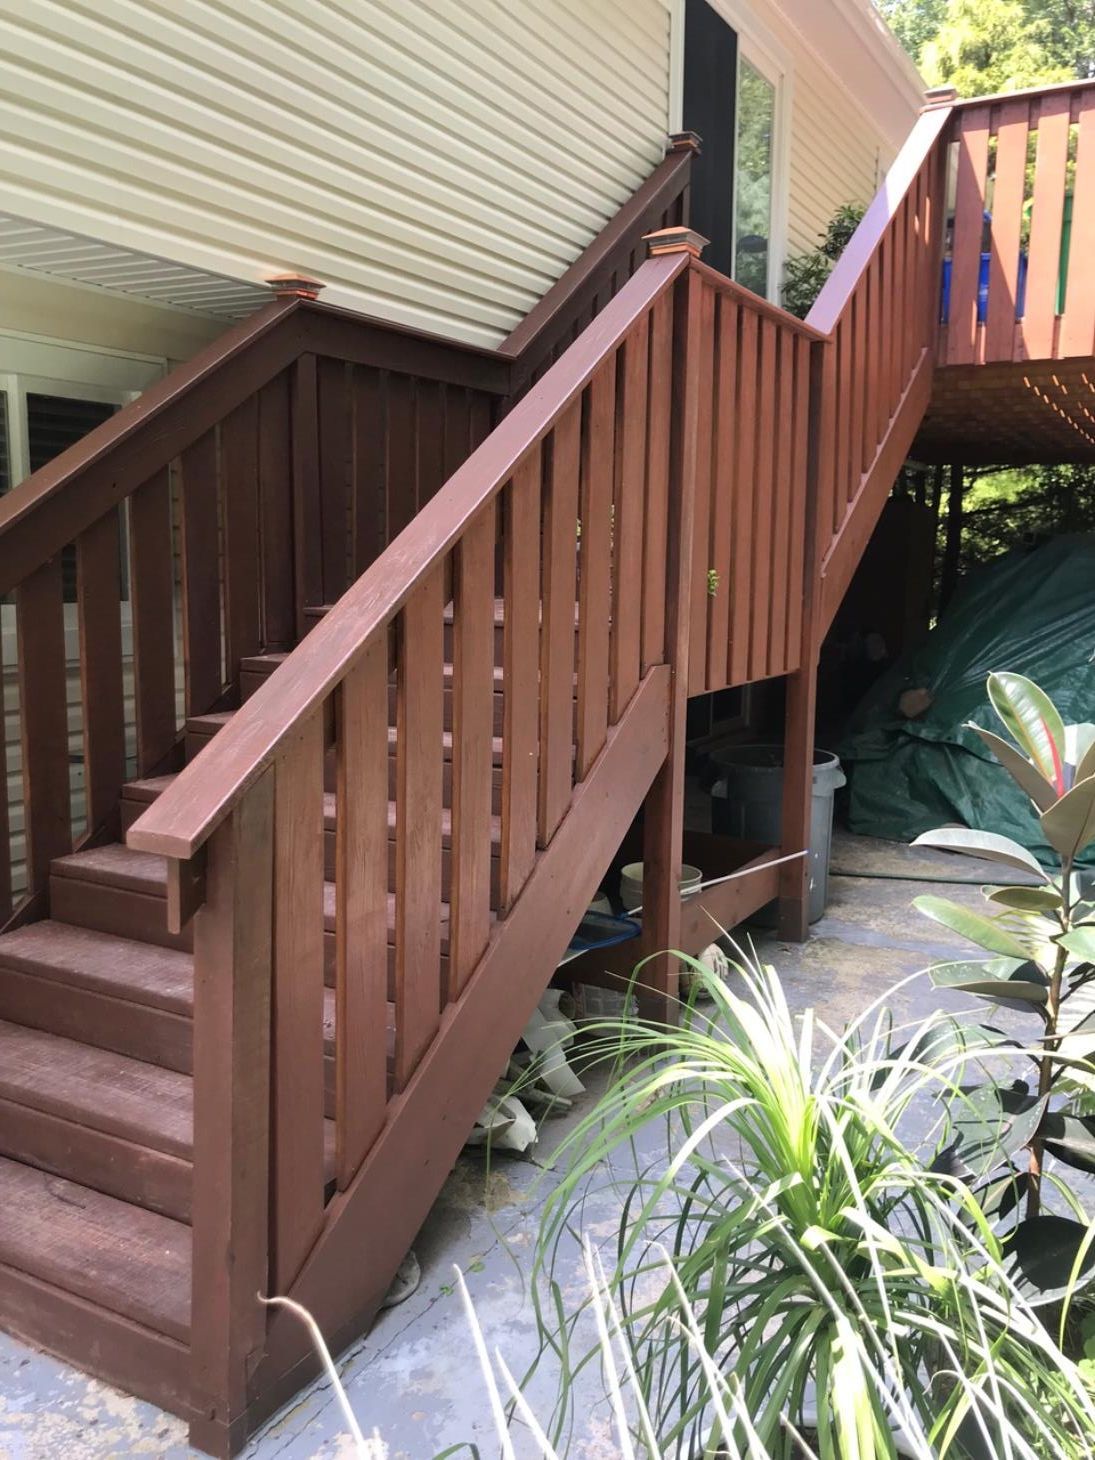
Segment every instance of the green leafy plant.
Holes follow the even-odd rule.
[[[1034,1040],[1020,1049],[1013,1040],[990,1033],[1003,1074],[1000,1081],[962,1090],[952,1109],[952,1139],[942,1158],[948,1171],[973,1185],[993,1218],[1026,1209],[1009,1236],[1010,1259],[1037,1302],[1060,1301],[1082,1284],[1094,1263],[1093,1231],[1066,1183],[1056,1183],[1075,1211],[1071,1217],[1043,1210],[1046,1153],[1078,1171],[1095,1172],[1095,1117],[1088,1113],[1095,1082],[1095,907],[1076,868],[1077,858],[1095,838],[1095,724],[1067,725],[1040,687],[1021,675],[1000,673],[989,676],[987,693],[1007,736],[970,725],[1028,797],[1058,864],[1047,870],[1019,843],[993,832],[949,827],[925,833],[914,844],[969,854],[1028,875],[1031,885],[986,887],[987,909],[983,913],[933,895],[914,900],[926,916],[975,942],[990,958],[942,963],[930,970],[935,985],[968,992],[995,1008],[1019,1010],[1037,1023]],[[1034,1065],[1031,1079],[1009,1079],[1017,1054]]]
[[[849,203],[840,206],[833,215],[819,239],[819,246],[812,251],[789,258],[785,266],[782,294],[784,309],[800,318],[805,318],[821,290],[834,264],[840,257],[862,219],[865,210],[861,205]]]
[[[827,1460],[897,1455],[1087,1456],[1095,1439],[1095,1414],[1087,1388],[1005,1272],[1001,1244],[969,1189],[945,1172],[929,1172],[903,1145],[897,1130],[911,1103],[948,1086],[963,1059],[963,1037],[953,1021],[936,1015],[899,1044],[884,1015],[872,1009],[842,1037],[820,1029],[809,1012],[797,1027],[772,970],[745,966],[742,995],[689,959],[712,1003],[688,1006],[678,1029],[624,1023],[603,1034],[615,1062],[608,1092],[562,1147],[563,1173],[546,1206],[534,1271],[544,1349],[563,1375],[551,1443],[568,1432],[580,1374],[601,1355],[586,1339],[588,1304],[573,1306],[568,1249],[590,1213],[591,1188],[604,1179],[620,1206],[604,1284],[646,1421],[647,1454],[799,1456],[798,1432]],[[750,1423],[716,1431],[711,1372],[732,1375],[734,1396]]]

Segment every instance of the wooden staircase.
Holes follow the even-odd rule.
[[[304,302],[273,304],[0,501],[0,593],[14,596],[21,747],[18,802],[0,806],[0,1325],[189,1419],[193,1444],[223,1456],[315,1372],[316,1360],[296,1319],[260,1305],[258,1294],[285,1293],[310,1308],[336,1352],[370,1321],[609,863],[641,809],[645,871],[640,1008],[649,1017],[674,1017],[677,949],[708,940],[703,905],[741,917],[779,891],[784,935],[805,935],[815,672],[819,644],[930,400],[937,349],[947,151],[958,132],[988,153],[988,134],[948,104],[928,108],[805,324],[706,268],[684,218],[690,144],[683,143],[500,351],[475,350]],[[788,683],[781,847],[753,848],[731,899],[680,908],[686,696],[776,677]],[[1080,118],[1078,177],[1095,178],[1095,90],[1080,84],[1045,114]],[[1069,336],[1095,333],[1095,291],[1070,300]],[[978,347],[970,300],[952,292],[949,349],[963,320]],[[62,555],[75,557],[76,602],[66,605]],[[983,208],[966,178],[963,207]]]

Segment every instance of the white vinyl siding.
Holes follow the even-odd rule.
[[[298,269],[326,281],[325,299],[471,341],[494,344],[518,322],[658,162],[664,151],[669,91],[669,11],[661,0],[311,0],[57,0],[0,0],[0,190],[9,213],[235,278],[259,280]]]

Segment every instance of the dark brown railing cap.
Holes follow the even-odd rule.
[[[643,236],[643,240],[646,244],[649,258],[666,254],[686,252],[699,259],[703,249],[709,243],[708,239],[695,230],[685,226],[675,226],[654,231]]]
[[[955,102],[958,98],[958,89],[951,85],[942,85],[925,90],[925,106],[931,107]]]
[[[316,300],[322,290],[326,287],[324,283],[305,275],[287,273],[267,278],[265,282],[276,298],[300,298],[310,300]]]
[[[697,132],[686,130],[668,135],[666,148],[667,154],[689,152],[699,155],[702,150],[702,140]]]

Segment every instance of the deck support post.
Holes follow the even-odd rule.
[[[806,850],[807,855],[784,863],[779,872],[778,933],[783,940],[801,942],[807,939],[809,925],[810,849],[817,672],[820,648],[820,579],[819,502],[831,500],[836,417],[835,391],[835,344],[830,340],[811,343],[806,505],[804,539],[802,634],[798,669],[788,677],[786,695],[781,838],[781,854],[787,857]]]
[[[691,268],[680,276],[674,292],[672,371],[672,424],[668,508],[666,596],[666,659],[671,672],[667,755],[644,802],[642,950],[643,964],[636,986],[640,1017],[652,1023],[675,1024],[679,1013],[679,966],[673,951],[679,945],[681,911],[680,882],[683,830],[685,733],[688,674],[692,549],[698,418],[701,279]],[[682,251],[697,256],[705,241],[689,229],[663,230],[647,239],[651,252]]]
[[[193,1446],[219,1457],[236,1453],[246,1438],[250,1380],[264,1349],[267,1313],[258,1299],[268,1288],[271,990],[272,974],[273,773],[267,770],[207,843],[206,899],[194,917],[194,1052],[193,1243],[191,1344],[193,1411],[189,1437]]]

